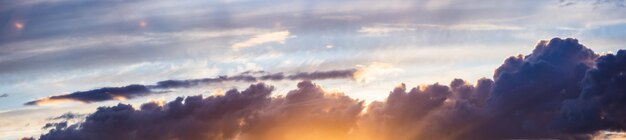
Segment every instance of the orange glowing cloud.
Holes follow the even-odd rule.
[[[35,102],[33,102],[34,105],[41,106],[46,106],[59,104],[64,103],[77,101],[79,100],[67,99],[59,99],[43,98],[45,99],[38,100]]]

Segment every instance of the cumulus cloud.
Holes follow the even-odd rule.
[[[340,93],[329,93],[309,81],[305,81],[298,84],[298,89],[291,91],[285,96],[272,98],[270,95],[274,88],[264,84],[253,84],[244,91],[230,90],[222,96],[212,96],[204,98],[200,96],[193,96],[185,98],[179,98],[164,105],[153,103],[146,103],[137,109],[129,105],[121,104],[111,107],[101,107],[94,113],[88,116],[84,122],[61,128],[54,128],[47,134],[43,135],[39,138],[43,140],[66,139],[102,139],[135,140],[198,139],[254,139],[258,140],[267,139],[277,140],[307,137],[311,139],[324,138],[331,138],[337,133],[346,135],[355,122],[356,118],[363,107],[363,101],[352,99]],[[312,132],[302,136],[304,132],[318,128],[317,132]]]
[[[506,59],[504,64],[496,69],[494,77],[494,84],[487,103],[487,115],[491,122],[483,125],[499,135],[491,135],[495,138],[517,137],[518,138],[571,138],[572,135],[565,134],[560,131],[556,131],[554,121],[558,115],[559,110],[564,100],[576,98],[580,95],[581,86],[580,82],[584,76],[586,71],[591,68],[597,56],[594,52],[581,44],[575,39],[570,38],[566,39],[555,38],[549,41],[543,41],[539,42],[531,54],[525,56],[520,55]]]
[[[309,81],[303,81],[297,84],[297,88],[288,92],[285,96],[272,97],[273,87],[261,83],[252,85],[247,89],[241,92],[235,89],[229,91],[222,95],[207,97],[195,96],[180,98],[165,104],[147,103],[138,108],[123,104],[111,107],[102,107],[86,117],[84,121],[63,127],[51,124],[51,130],[39,138],[43,140],[70,139],[106,139],[135,140],[184,139],[270,140],[316,140],[320,139],[343,140],[366,140],[457,139],[479,140],[490,139],[591,139],[601,131],[621,131],[626,129],[626,86],[626,51],[621,50],[614,54],[598,55],[574,39],[564,39],[556,38],[549,41],[540,41],[531,54],[513,56],[505,60],[503,64],[496,69],[493,79],[481,78],[473,84],[461,79],[454,79],[448,84],[437,83],[428,85],[409,86],[401,84],[392,90],[385,101],[376,101],[366,105],[360,100],[351,98],[340,93],[329,92]]]
[[[140,85],[136,84],[120,87],[107,87],[85,91],[74,92],[69,94],[53,96],[28,102],[24,105],[44,105],[53,104],[71,101],[76,101],[86,103],[97,102],[111,100],[122,100],[142,96],[167,92],[162,90],[174,88],[186,88],[230,81],[243,82],[253,82],[270,80],[274,81],[279,80],[313,80],[336,79],[346,78],[349,79],[355,79],[355,74],[359,71],[356,69],[345,69],[343,70],[315,71],[313,72],[302,72],[291,74],[277,73],[269,74],[265,72],[245,72],[241,74],[233,76],[221,76],[214,78],[188,79],[189,80],[170,80],[160,81],[153,85]]]
[[[559,127],[565,131],[573,133],[579,133],[584,132],[588,133],[600,130],[622,130],[626,129],[626,111],[625,113],[626,105],[626,51],[621,50],[614,54],[609,54],[599,57],[594,69],[587,71],[582,83],[583,84],[581,94],[578,98],[567,100],[564,103],[559,118]]]
[[[289,31],[281,31],[277,32],[274,32],[262,34],[256,36],[247,40],[240,42],[234,43],[231,47],[235,49],[251,47],[267,43],[275,42],[280,43],[284,43],[287,38],[289,37],[290,33]]]
[[[239,138],[245,140],[284,140],[305,139],[310,140],[331,139],[345,139],[349,137],[349,133],[355,124],[361,111],[364,108],[363,101],[353,99],[340,93],[334,93],[328,92],[319,86],[314,84],[309,81],[304,81],[297,84],[297,89],[288,92],[286,96],[274,98],[270,104],[257,114],[246,121],[242,133]]]

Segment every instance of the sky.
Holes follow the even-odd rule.
[[[367,132],[384,132],[379,136],[366,136],[373,139],[389,139],[442,138],[438,129],[426,136],[427,128],[448,128],[447,124],[426,124],[423,120],[466,121],[455,117],[461,111],[448,109],[468,104],[484,113],[472,114],[482,122],[499,122],[504,118],[518,119],[511,124],[520,128],[503,130],[502,135],[490,135],[480,131],[500,128],[490,123],[451,123],[470,127],[450,139],[575,138],[590,135],[595,138],[621,136],[626,116],[617,111],[623,102],[608,99],[626,97],[623,87],[612,87],[611,83],[623,83],[623,57],[619,52],[626,42],[626,9],[623,0],[390,0],[383,1],[367,0],[334,1],[271,0],[259,1],[251,0],[175,1],[119,0],[101,1],[41,0],[37,1],[0,1],[0,139],[12,140],[29,137],[36,139],[266,139],[297,139],[288,134],[311,134],[303,137],[314,139],[365,139]],[[164,114],[213,118],[202,114],[171,113],[166,111],[176,109],[173,104],[182,104],[183,108],[192,108],[194,100],[220,111],[209,113],[250,119],[238,119],[237,129],[226,127],[231,120],[223,116],[189,128],[212,133],[204,135],[184,137],[183,132],[171,131],[159,138],[135,136],[131,137],[105,138],[106,134],[92,132],[98,130],[118,134],[104,124],[98,124],[98,118],[116,110],[131,110],[129,116],[150,118]],[[293,104],[313,99],[311,106],[294,106],[305,111],[325,112],[316,117],[283,110]],[[571,123],[575,119],[587,120],[598,110],[608,116],[600,116],[602,126]],[[181,121],[154,117],[162,121],[164,129],[185,127]],[[139,126],[128,129],[139,134],[150,122],[135,120]],[[468,87],[472,94],[466,104],[463,90],[457,89],[459,85]],[[537,120],[555,120],[551,126],[536,126]],[[556,114],[578,114],[582,115],[562,120]],[[386,124],[375,124],[382,116],[392,116]],[[282,138],[275,137],[292,125],[301,126],[286,132]],[[613,80],[603,81],[603,75],[594,73],[612,73]],[[414,132],[395,134],[405,128],[413,128]],[[318,128],[333,128],[331,132],[318,132]],[[490,81],[495,86],[479,91]],[[292,118],[307,118],[319,125]],[[323,124],[333,122],[343,126],[331,127]],[[412,126],[395,125],[412,120]],[[485,91],[485,99],[473,99]],[[576,57],[570,56],[571,48],[576,48]],[[337,136],[347,129],[351,135]],[[270,124],[276,124],[277,128],[266,128]],[[546,131],[556,127],[559,132]],[[603,92],[617,92],[621,94],[607,94]],[[423,110],[437,110],[429,114]],[[224,123],[217,128],[216,122]],[[599,91],[604,94],[591,94]]]

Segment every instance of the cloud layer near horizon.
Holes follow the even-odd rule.
[[[189,79],[187,80],[170,80],[160,81],[153,85],[145,85],[135,84],[119,87],[107,87],[85,91],[79,91],[68,94],[53,96],[28,102],[24,105],[44,105],[59,102],[72,101],[76,101],[85,103],[96,102],[111,100],[115,100],[126,99],[153,94],[163,93],[168,91],[154,91],[157,90],[164,90],[174,88],[186,88],[204,85],[210,85],[215,83],[219,83],[231,81],[240,82],[254,82],[272,80],[272,81],[283,80],[312,80],[335,79],[350,79],[357,80],[359,71],[358,69],[346,69],[342,70],[317,71],[313,72],[301,72],[289,75],[282,73],[277,73],[269,74],[263,71],[255,72],[250,71],[234,76],[220,76],[216,78]]]
[[[274,87],[262,83],[254,84],[242,91],[234,89],[221,96],[204,97],[200,96],[181,97],[167,103],[149,102],[138,108],[124,104],[108,107],[101,107],[82,122],[64,127],[54,128],[39,138],[43,140],[71,140],[75,139],[90,140],[108,139],[127,140],[164,140],[169,139],[210,140],[292,140],[296,139],[313,140],[325,139],[332,140],[363,140],[460,139],[480,140],[489,139],[590,139],[601,130],[620,131],[626,129],[626,111],[626,74],[626,51],[620,50],[615,54],[598,55],[574,39],[555,39],[539,42],[531,54],[514,56],[507,59],[496,71],[493,79],[479,79],[476,85],[472,85],[461,79],[455,79],[448,85],[436,83],[408,88],[404,83],[392,90],[385,101],[365,105],[363,101],[346,96],[341,93],[329,92],[308,80],[297,84],[297,89],[288,92],[286,96],[271,97]]]

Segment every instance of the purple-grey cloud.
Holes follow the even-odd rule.
[[[161,90],[175,88],[186,88],[230,81],[239,82],[254,82],[272,80],[270,81],[285,80],[313,80],[336,79],[354,79],[354,73],[358,71],[355,69],[345,69],[343,70],[317,71],[313,72],[301,72],[289,75],[281,73],[265,74],[265,72],[245,72],[241,74],[233,76],[219,76],[215,78],[190,79],[188,80],[170,80],[160,81],[153,85],[142,85],[136,84],[120,87],[107,87],[85,91],[74,92],[69,94],[53,96],[28,102],[24,105],[44,105],[57,102],[70,101],[77,101],[86,103],[120,99],[128,99],[136,97],[167,92],[168,91],[154,91],[157,90]],[[263,73],[265,75],[258,75],[259,73]]]

